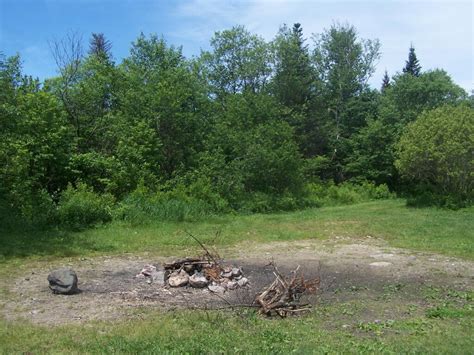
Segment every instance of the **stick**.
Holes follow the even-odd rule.
[[[218,264],[214,257],[212,255],[202,242],[196,237],[194,236],[189,232],[185,230],[186,235],[187,234],[197,242],[206,253],[211,260],[216,264]]]

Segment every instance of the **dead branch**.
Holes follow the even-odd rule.
[[[215,264],[217,265],[219,264],[218,261],[216,261],[220,258],[218,254],[216,252],[215,254],[217,255],[213,255],[200,240],[189,232],[187,231],[185,231],[185,233],[198,243],[205,252],[205,256]]]
[[[70,90],[74,83],[78,80],[80,67],[84,54],[82,43],[82,36],[76,32],[72,32],[62,39],[55,39],[49,42],[49,47],[61,77],[61,85],[59,88],[59,95],[68,114],[74,121],[77,136],[79,136],[81,128],[80,126],[78,108],[70,94]]]

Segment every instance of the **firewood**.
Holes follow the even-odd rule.
[[[275,280],[260,293],[256,297],[254,302],[260,306],[260,312],[270,316],[273,312],[281,317],[285,317],[289,314],[293,314],[310,310],[310,305],[306,304],[300,304],[300,298],[303,293],[315,293],[320,283],[319,278],[306,281],[303,275],[299,270],[299,266],[292,272],[293,276],[290,278],[286,278],[280,274],[276,266],[272,263],[274,270]]]

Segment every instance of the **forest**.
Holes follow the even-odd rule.
[[[129,55],[118,63],[113,57],[113,45],[103,33],[93,33],[87,42],[78,34],[71,33],[49,44],[58,69],[58,75],[41,81],[23,72],[20,55],[0,58],[0,224],[5,228],[23,226],[38,228],[58,227],[76,230],[116,220],[144,223],[148,220],[186,220],[214,214],[288,211],[334,204],[403,196],[411,206],[436,206],[455,209],[472,205],[474,198],[474,97],[458,86],[443,69],[424,70],[412,46],[407,45],[407,59],[396,73],[386,73],[378,89],[368,85],[381,55],[381,45],[377,39],[362,39],[352,25],[335,24],[322,33],[306,37],[300,24],[282,26],[270,42],[240,26],[214,33],[209,48],[193,58],[185,58],[181,48],[170,45],[161,36],[140,34],[131,45]]]

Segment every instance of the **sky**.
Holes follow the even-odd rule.
[[[456,1],[438,0],[426,1],[392,0],[240,0],[59,0],[0,0],[0,52],[8,56],[18,53],[22,56],[24,73],[44,79],[56,75],[56,68],[48,43],[63,38],[69,33],[81,34],[86,45],[91,33],[103,33],[113,44],[113,54],[117,62],[128,55],[131,44],[141,32],[147,34],[154,33],[164,37],[169,44],[183,47],[183,53],[188,57],[199,55],[200,51],[209,49],[209,40],[215,32],[230,28],[235,25],[244,25],[250,32],[258,34],[267,40],[273,39],[282,24],[301,23],[307,42],[311,48],[313,34],[321,33],[335,23],[355,25],[360,38],[380,40],[382,57],[370,82],[373,87],[379,87],[385,70],[391,75],[401,71],[407,58],[409,48],[412,43],[423,70],[441,68],[447,71],[456,83],[469,92],[474,89],[474,66],[473,49],[474,45],[473,2],[469,0]]]

